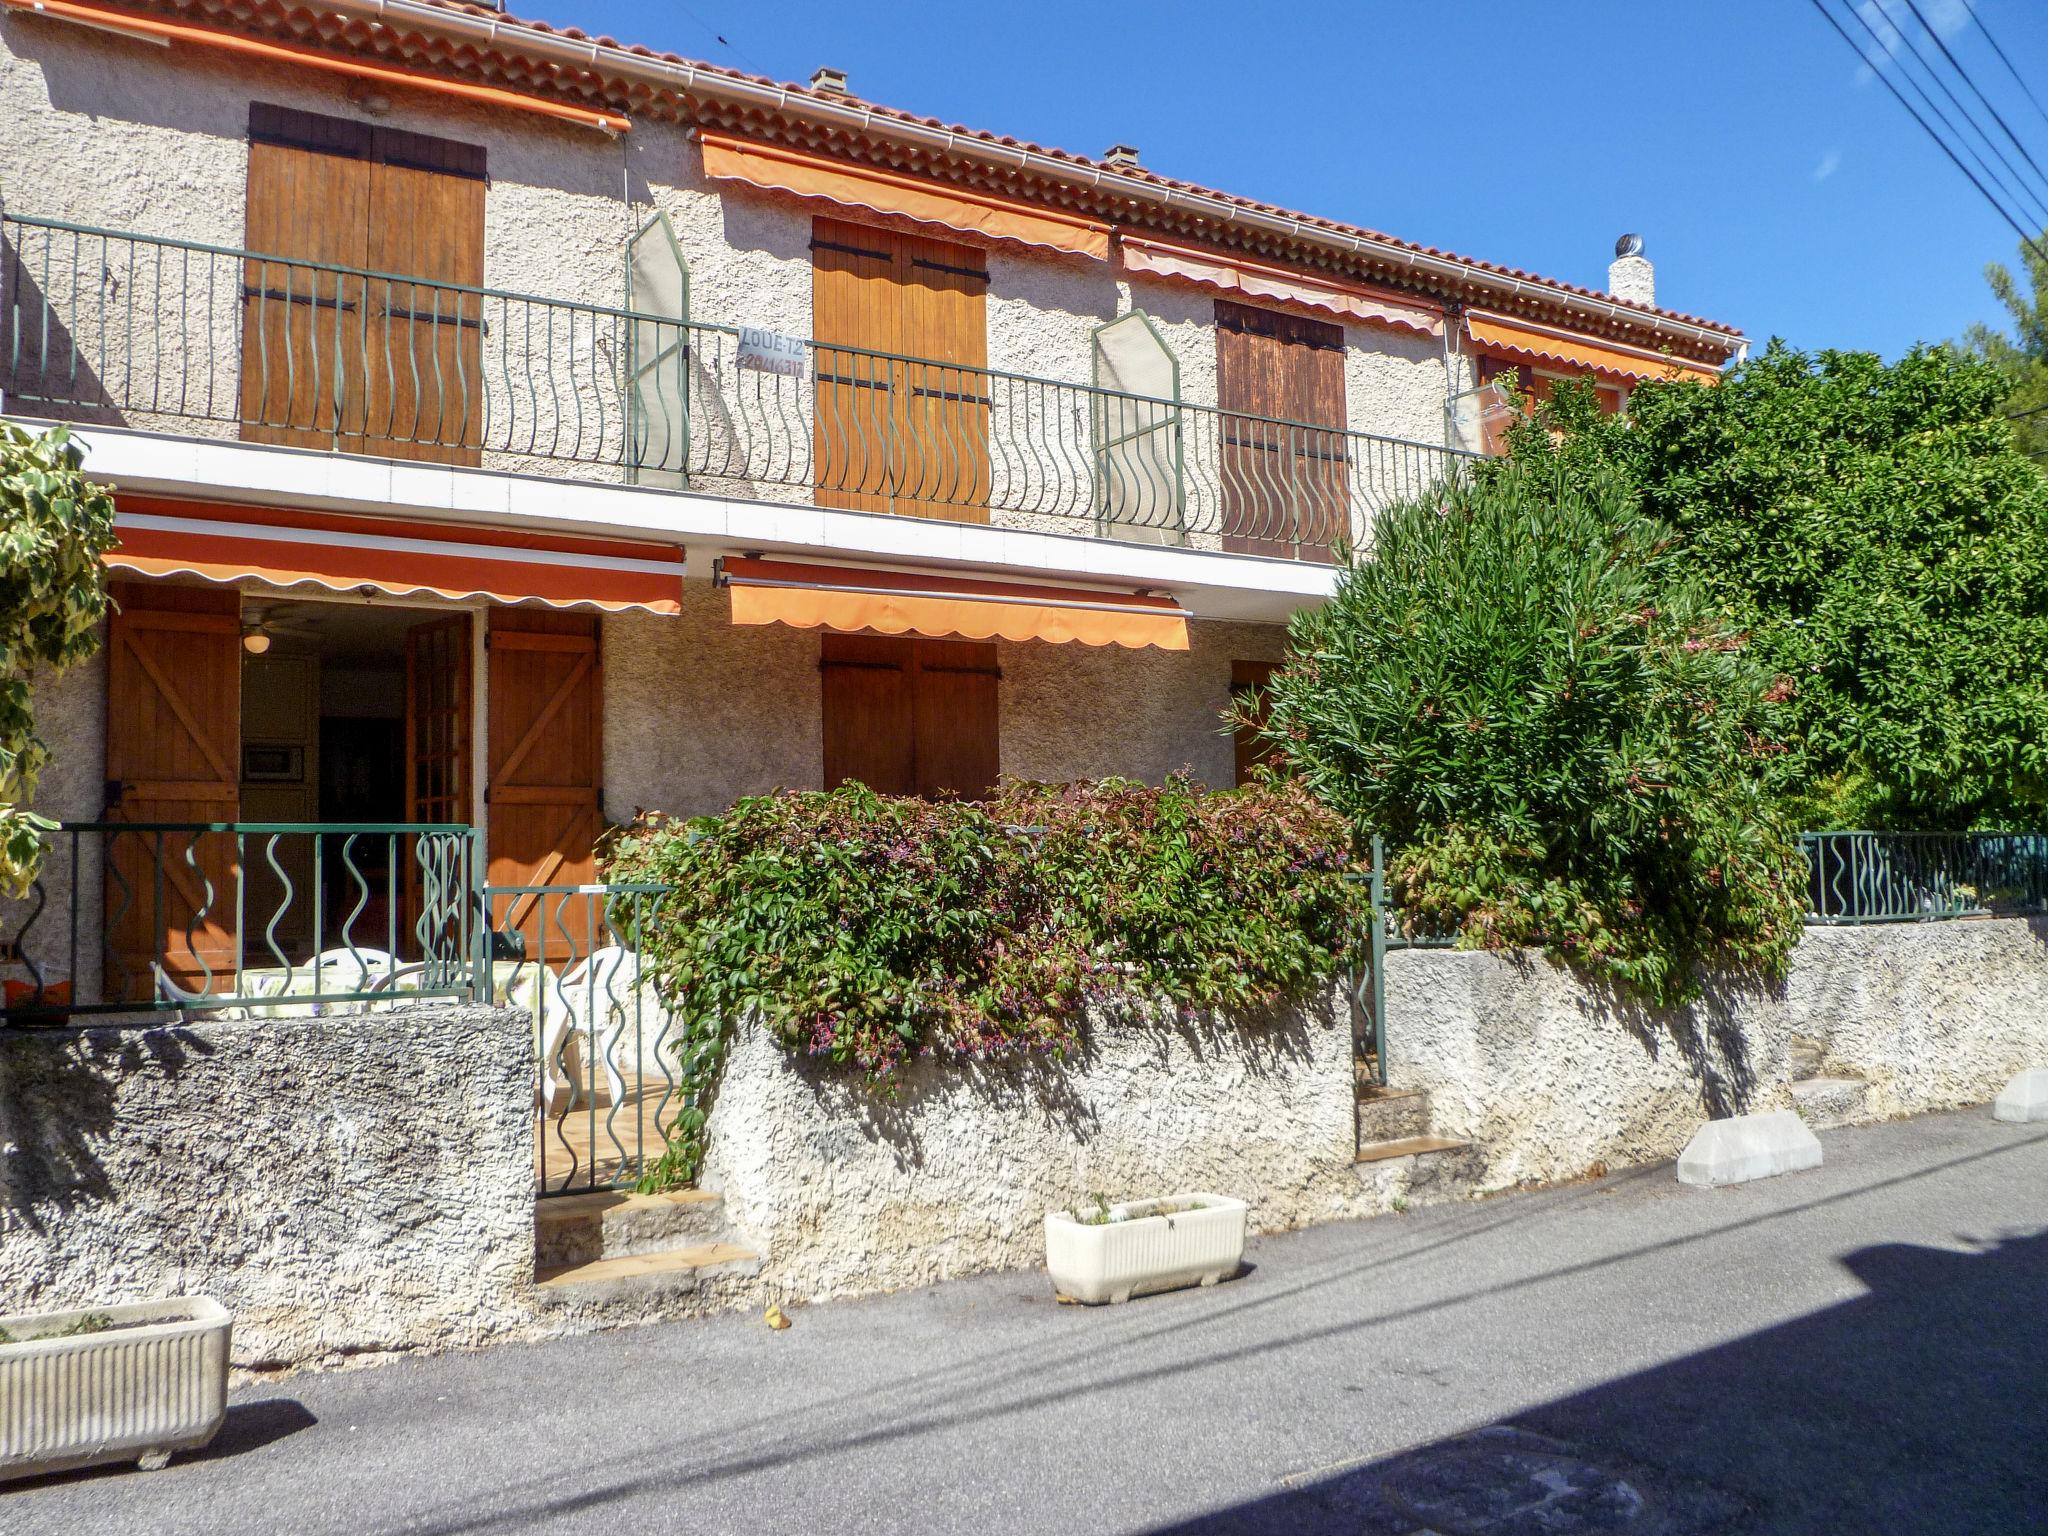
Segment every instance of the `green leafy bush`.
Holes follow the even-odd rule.
[[[1800,746],[1800,776],[1785,785],[1787,818],[1811,828],[2037,828],[2048,815],[2048,477],[2016,447],[2003,407],[2009,382],[1994,368],[1941,348],[1920,349],[1891,365],[1862,352],[1807,355],[1776,343],[1713,388],[1655,382],[1635,391],[1626,423],[1600,419],[1578,399],[1544,414],[1561,438],[1533,429],[1514,434],[1515,457],[1584,474],[1618,471],[1639,488],[1645,512],[1670,524],[1707,595],[1749,639],[1748,650],[1778,680],[1781,730]]]
[[[1799,932],[1803,870],[1796,846],[1771,813],[1769,781],[1786,770],[1772,727],[1770,682],[1690,578],[1667,528],[1642,514],[1621,477],[1551,464],[1503,464],[1431,498],[1390,507],[1376,515],[1371,553],[1343,567],[1332,603],[1294,618],[1291,663],[1270,684],[1268,731],[1309,790],[1361,827],[1382,831],[1392,847],[1389,894],[1424,929],[1459,929],[1467,946],[1537,945],[1666,1002],[1691,996],[1702,964],[1780,969]]]
[[[81,473],[82,456],[63,427],[36,437],[10,424],[0,423],[0,890],[24,893],[41,864],[44,835],[55,823],[26,810],[49,754],[33,720],[32,681],[36,668],[62,669],[89,656],[98,644],[98,626],[108,607],[100,555],[113,546],[113,498]]]
[[[752,1012],[788,1049],[882,1079],[918,1055],[979,1058],[1062,1052],[1076,1044],[1085,1005],[1124,994],[1188,1009],[1255,1009],[1304,990],[1336,973],[1363,920],[1361,892],[1345,880],[1347,827],[1294,784],[1268,784],[1212,795],[1179,780],[1160,788],[1112,780],[1060,787],[1006,782],[985,805],[880,796],[860,786],[741,800],[727,814],[683,823],[648,817],[617,834],[605,856],[608,879],[671,885],[675,891],[637,939],[678,1030],[686,1107],[656,1181],[694,1177],[708,1101],[731,1021]]]

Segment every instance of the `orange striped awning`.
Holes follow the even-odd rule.
[[[1343,318],[1434,336],[1442,333],[1441,311],[1426,301],[1388,294],[1366,285],[1297,271],[1240,255],[1125,234],[1120,239],[1125,265],[1131,271],[1184,280],[1251,297],[1307,307]]]
[[[1613,342],[1590,342],[1524,323],[1512,322],[1470,310],[1465,320],[1471,339],[1480,350],[1496,356],[1582,368],[1600,374],[1632,381],[1678,377],[1718,383],[1720,371],[1710,366]]]
[[[1107,260],[1110,227],[1105,223],[960,187],[816,155],[799,149],[702,130],[700,138],[706,175],[944,227],[953,231]]]
[[[797,627],[977,639],[998,638],[1187,651],[1187,611],[1170,597],[964,578],[932,572],[909,572],[779,561],[752,557],[729,557],[720,562],[720,578],[731,590],[733,623],[751,625],[781,623]]]
[[[675,545],[237,505],[123,497],[117,499],[116,546],[103,557],[108,567],[149,576],[191,576],[222,584],[252,579],[283,587],[315,585],[342,593],[369,588],[396,597],[421,595],[609,611],[640,610],[667,615],[679,614],[685,553]]]

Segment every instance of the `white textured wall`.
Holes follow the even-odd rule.
[[[1868,1080],[1867,1115],[1882,1118],[1986,1102],[2018,1069],[2048,1064],[2048,923],[2011,919],[1806,929],[1785,982],[1772,986],[1715,984],[1699,1004],[1679,1010],[1648,1009],[1593,988],[1536,955],[1396,950],[1388,960],[1389,1081],[1428,1091],[1434,1131],[1475,1140],[1484,1165],[1481,1187],[1576,1177],[1598,1162],[1611,1168],[1675,1157],[1707,1114],[1770,1110],[1790,1105],[1788,1046],[1795,1034],[1825,1046],[1822,1073]]]
[[[705,1186],[723,1191],[729,1220],[763,1258],[762,1283],[773,1295],[819,1297],[901,1288],[980,1270],[1033,1267],[1043,1263],[1043,1215],[1100,1192],[1111,1199],[1199,1190],[1246,1198],[1254,1231],[1280,1230],[1352,1212],[1362,1196],[1350,1169],[1353,1142],[1350,1027],[1335,996],[1269,1022],[1175,1024],[1169,1019],[1095,1015],[1079,1059],[984,1067],[913,1065],[893,1096],[878,1095],[840,1071],[817,1072],[752,1025],[738,1030],[710,1120]]]
[[[823,752],[818,631],[731,624],[727,593],[692,579],[679,618],[621,614],[603,619],[606,811],[621,820],[644,808],[688,815],[716,813],[743,795],[821,787]],[[1063,644],[999,642],[1000,767],[1005,774],[1052,781],[1118,775],[1155,782],[1183,769],[1211,788],[1229,787],[1235,774],[1232,742],[1222,729],[1233,660],[1279,660],[1286,636],[1279,626],[1194,621],[1188,653]]]

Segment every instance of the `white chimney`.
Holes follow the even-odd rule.
[[[1107,165],[1119,169],[1140,169],[1140,152],[1136,146],[1123,143],[1119,143],[1111,146],[1105,151],[1102,158]]]
[[[1655,276],[1653,264],[1643,255],[1643,241],[1640,235],[1630,233],[1618,238],[1615,247],[1615,259],[1609,267],[1609,293],[1616,299],[1648,306],[1655,305]]]
[[[822,93],[842,95],[849,95],[848,77],[845,71],[825,65],[815,70],[810,80],[811,88]]]

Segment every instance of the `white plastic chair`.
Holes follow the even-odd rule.
[[[625,1081],[615,1058],[615,1048],[641,985],[638,955],[622,947],[605,945],[556,976],[542,970],[537,988],[529,990],[524,980],[514,989],[514,1002],[535,1014],[538,1029],[541,1095],[545,1111],[553,1116],[559,1091],[554,1069],[559,1054],[567,1081],[567,1097],[559,1113],[568,1114],[582,1097],[584,1073],[572,1055],[580,1042],[594,1061],[602,1064],[614,1107],[625,1100]]]

